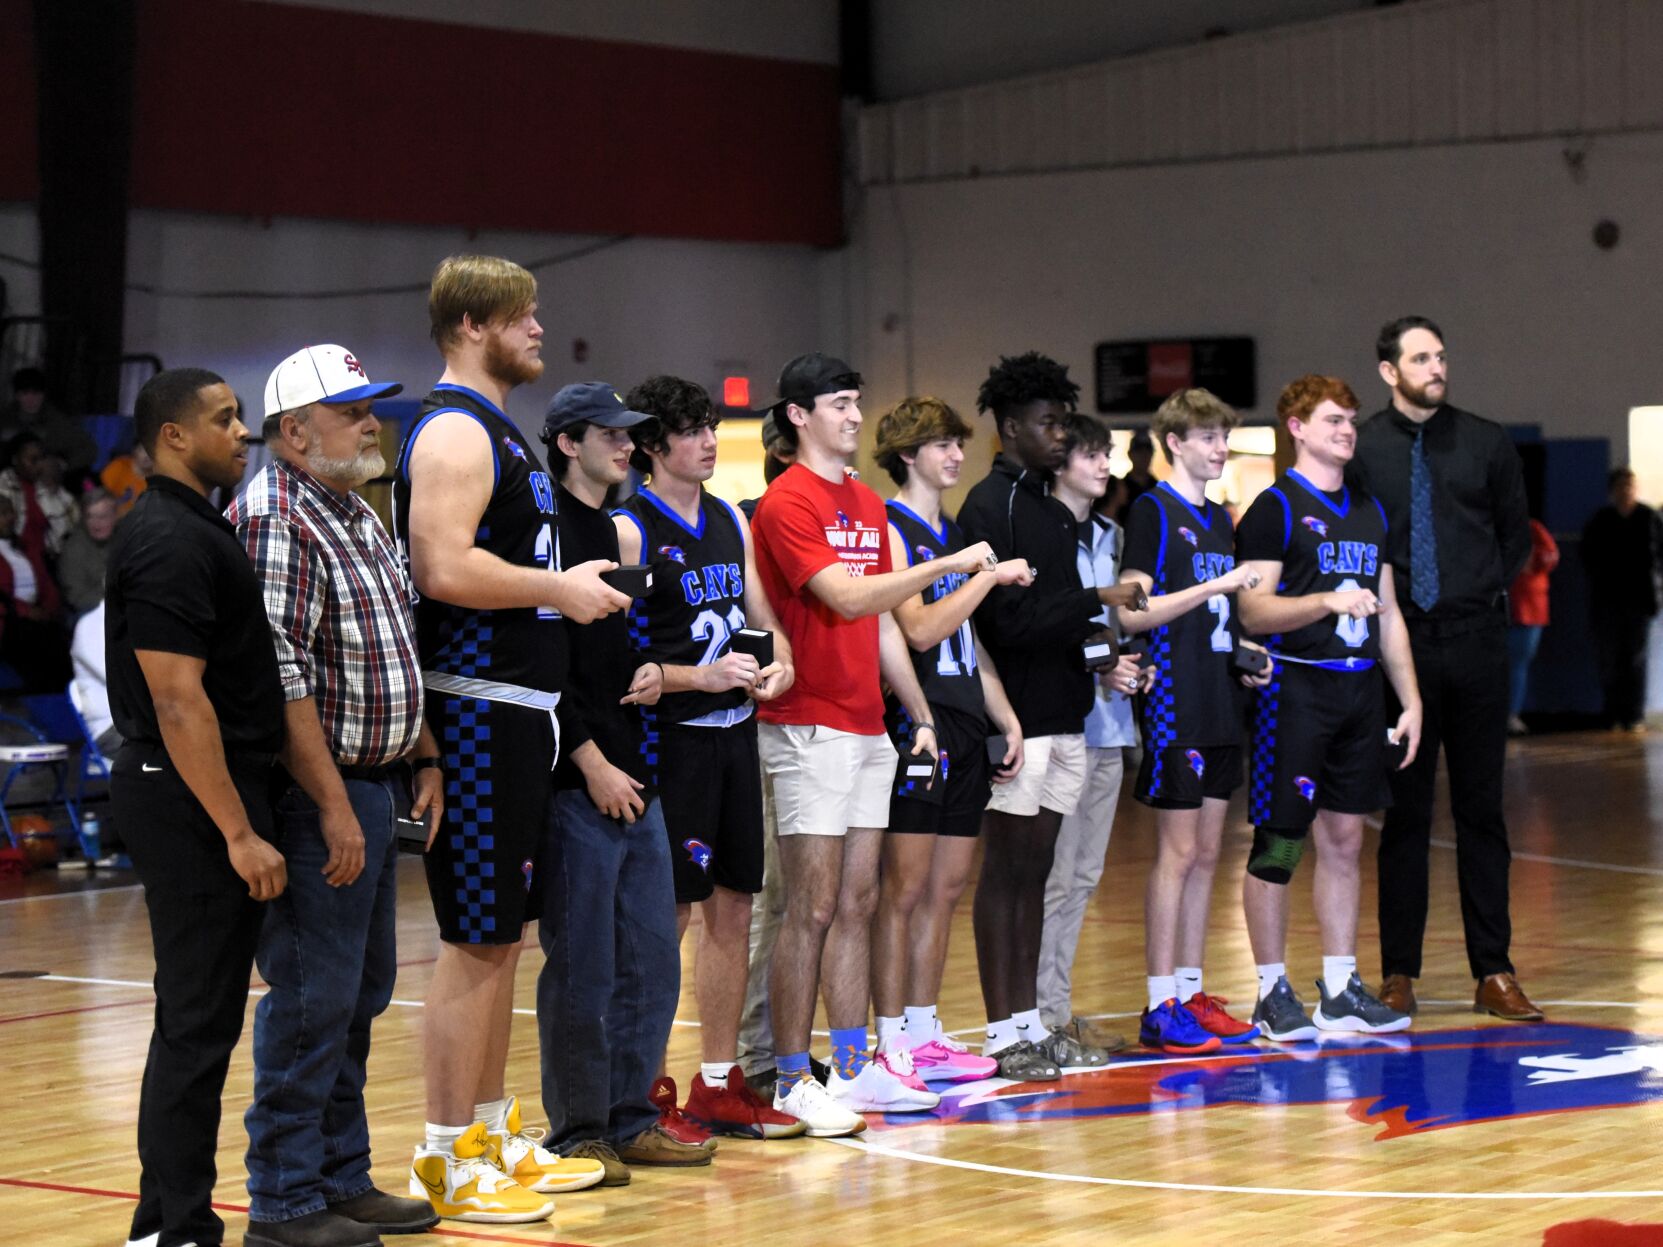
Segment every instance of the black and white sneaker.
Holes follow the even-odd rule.
[[[1390,1008],[1369,992],[1357,974],[1350,975],[1344,990],[1330,998],[1320,978],[1317,983],[1321,1000],[1312,1020],[1320,1030],[1368,1034],[1385,1034],[1407,1029],[1412,1021],[1410,1016]]]
[[[1287,1043],[1317,1039],[1318,1030],[1284,975],[1279,979],[1271,992],[1257,1002],[1251,1021],[1258,1026],[1263,1037],[1274,1042]]]

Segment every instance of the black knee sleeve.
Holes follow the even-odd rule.
[[[1249,874],[1268,883],[1284,886],[1289,883],[1303,853],[1307,832],[1302,829],[1296,833],[1256,826],[1247,868]]]

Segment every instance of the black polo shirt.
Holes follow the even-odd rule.
[[[204,498],[184,484],[157,473],[115,533],[107,563],[106,636],[109,701],[115,725],[126,741],[162,744],[152,697],[134,651],[149,650],[186,655],[206,661],[202,684],[217,716],[226,751],[276,753],[284,742],[284,700],[269,623],[254,568],[233,527]]]

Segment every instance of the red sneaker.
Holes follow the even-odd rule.
[[[787,1138],[802,1135],[807,1129],[806,1123],[786,1113],[778,1111],[749,1088],[739,1066],[730,1067],[725,1088],[715,1088],[706,1083],[701,1074],[695,1075],[684,1112],[687,1117],[713,1134],[759,1139]]]
[[[1225,1044],[1244,1044],[1257,1039],[1260,1033],[1257,1025],[1242,1022],[1227,1013],[1223,1006],[1228,1003],[1228,999],[1196,992],[1184,1005],[1203,1029],[1216,1036]]]
[[[670,1138],[681,1144],[699,1146],[710,1152],[716,1151],[716,1143],[710,1132],[689,1117],[677,1107],[677,1090],[673,1079],[666,1076],[656,1080],[649,1093],[649,1101],[660,1110],[659,1124]]]

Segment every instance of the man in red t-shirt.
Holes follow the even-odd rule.
[[[773,413],[781,435],[796,447],[796,462],[775,480],[758,504],[752,527],[758,576],[799,661],[796,684],[779,698],[758,707],[760,758],[776,814],[787,904],[774,952],[771,979],[772,1022],[779,1052],[775,1107],[806,1122],[812,1136],[848,1135],[865,1128],[860,1112],[924,1111],[939,1103],[917,1078],[904,1051],[869,1060],[866,1049],[869,990],[869,930],[875,904],[882,832],[887,826],[897,755],[886,734],[880,673],[918,726],[908,763],[931,763],[937,752],[931,712],[915,677],[905,642],[888,612],[949,572],[992,572],[995,562],[986,543],[902,571],[891,570],[883,500],[846,472],[859,444],[861,378],[843,361],[814,353],[793,359],[782,372]],[[821,966],[833,1051],[826,1087],[812,1076],[807,1049]]]

